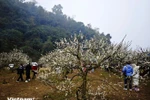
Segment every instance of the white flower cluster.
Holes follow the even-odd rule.
[[[93,98],[92,100],[94,100],[98,97],[102,99],[99,100],[106,100],[106,91],[104,91],[104,87],[102,86],[97,86],[97,88],[96,89],[92,88],[91,84],[90,86],[87,87],[89,87],[88,94],[94,97]]]
[[[73,83],[71,83],[73,82],[68,79],[66,79],[66,80],[61,82],[57,84],[56,88],[60,91],[61,91],[65,92],[65,96],[67,96],[72,93],[73,88],[72,90],[72,88],[76,85]]]
[[[50,67],[46,67],[44,68],[40,68],[38,74],[37,78],[43,80],[47,80],[52,81],[52,79],[55,79],[53,78],[57,76],[57,72],[52,70],[51,69]]]
[[[6,52],[0,53],[0,64],[3,65],[8,65],[10,63],[14,63],[12,64],[18,65],[20,63],[28,63],[30,60],[29,56],[24,53],[23,52],[23,51],[17,49],[13,49],[11,52],[7,53]]]

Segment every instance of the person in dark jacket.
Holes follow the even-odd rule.
[[[24,69],[23,64],[20,64],[20,65],[17,70],[17,73],[19,76],[17,80],[17,82],[19,82],[20,78],[22,82],[23,80]]]
[[[31,81],[30,80],[30,73],[31,67],[30,63],[26,66],[25,70],[26,68],[26,81],[25,82]]]

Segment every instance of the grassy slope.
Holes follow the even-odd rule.
[[[105,91],[107,99],[112,100],[150,100],[150,95],[149,97],[150,91],[150,82],[146,85],[143,83],[140,84],[140,87],[141,91],[139,92],[132,91],[132,92],[123,90],[123,79],[111,73],[108,73],[100,69],[98,69],[93,73],[89,73],[88,76],[88,84],[89,82],[88,89],[89,87],[90,89],[90,84],[92,87],[92,91],[95,92],[96,88],[99,86],[103,87],[104,88],[100,90],[103,92]],[[32,97],[39,98],[39,100],[42,100],[44,95],[50,93],[52,96],[53,94],[53,99],[49,99],[52,100],[63,100],[61,96],[59,96],[64,94],[58,93],[54,90],[54,89],[49,86],[45,85],[41,82],[38,80],[30,80],[32,81],[28,83],[22,82],[17,83],[16,80],[18,76],[17,77],[16,73],[12,73],[8,71],[0,71],[0,100],[6,100],[7,97]],[[81,80],[76,77],[74,80],[75,85],[80,84]],[[7,83],[8,84],[3,84],[3,80],[5,79]],[[75,99],[76,98],[72,97],[71,100]],[[70,78],[73,75],[69,75]]]

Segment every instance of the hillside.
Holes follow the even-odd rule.
[[[76,33],[77,34],[81,33],[85,35],[85,38],[89,39],[89,38],[98,33],[99,33],[96,29],[92,29],[91,25],[90,24],[86,26],[85,26],[83,22],[78,22],[66,15],[62,12],[63,7],[60,5],[56,5],[52,8],[53,12],[49,12],[45,10],[42,6],[38,6],[37,7],[36,2],[24,2],[24,0],[0,0],[0,29],[0,48],[1,46],[0,52],[8,52],[15,48],[23,50],[26,53],[34,60],[38,60],[38,59],[41,55],[46,53],[56,48],[54,42],[58,41],[62,38],[67,38]],[[105,35],[102,32],[101,36],[106,38],[109,43],[111,38],[110,34]]]
[[[17,73],[11,73],[10,71],[2,70],[0,72],[0,100],[6,100],[7,97],[15,97],[32,98],[34,97],[39,99],[37,100],[41,100],[45,99],[42,97],[49,97],[49,99],[47,98],[46,100],[64,100],[63,97],[63,92],[60,92],[56,90],[55,89],[51,83],[51,86],[50,86],[43,83],[38,80],[30,80],[32,81],[27,83],[23,82],[16,82],[17,75],[15,74]],[[94,73],[89,73],[88,76],[88,82],[93,85],[92,86],[93,90],[96,90],[97,86],[103,86],[103,88],[102,92],[106,91],[105,92],[105,98],[108,100],[149,100],[150,98],[150,82],[141,82],[140,85],[140,92],[130,91],[124,91],[123,88],[123,79],[111,73],[105,72],[105,71],[101,69],[97,69]],[[80,80],[78,79],[74,79],[76,80],[72,81],[76,83],[76,85],[79,84]],[[77,100],[73,97],[69,97],[70,99],[68,100]],[[6,80],[6,84],[3,84],[3,80],[5,79]],[[104,80],[108,80],[107,82]],[[71,75],[72,74],[68,75],[71,76]]]

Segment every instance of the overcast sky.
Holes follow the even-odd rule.
[[[126,33],[127,35],[125,41],[132,41],[132,45],[130,45],[134,48],[136,48],[139,46],[145,48],[150,47],[150,0],[36,0],[39,5],[40,5],[47,10],[50,11],[54,5],[61,4],[63,7],[63,13],[71,17],[74,17],[74,20],[83,22],[86,26],[89,22],[91,24],[94,29],[96,27],[100,29],[100,32],[104,32],[105,34],[109,33],[112,37],[111,41],[114,42],[120,42],[125,35]]]

